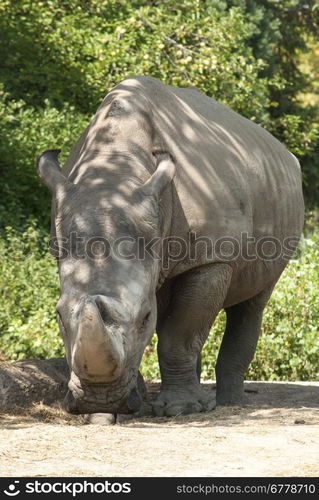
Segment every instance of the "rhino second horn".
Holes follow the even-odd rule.
[[[39,176],[43,182],[54,195],[59,196],[59,191],[63,191],[67,180],[62,173],[58,158],[60,151],[58,148],[53,150],[47,150],[41,154],[37,161],[37,170]]]
[[[156,154],[157,160],[157,166],[155,171],[153,174],[145,183],[140,189],[148,196],[160,196],[165,189],[172,181],[175,175],[176,171],[176,166],[174,161],[171,155],[167,152],[166,152]]]
[[[109,382],[117,378],[122,373],[124,358],[124,347],[121,337],[107,330],[103,321],[96,303],[93,298],[88,298],[83,307],[80,319],[78,335],[73,351],[73,357],[72,364],[74,369],[79,377],[93,383],[98,383]]]

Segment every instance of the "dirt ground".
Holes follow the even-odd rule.
[[[209,413],[181,416],[170,419],[149,416],[108,426],[85,424],[83,417],[68,416],[57,406],[47,406],[35,402],[32,408],[1,414],[0,435],[0,475],[5,476],[211,476],[319,476],[319,383],[274,383],[252,382],[245,385],[251,404],[243,408],[218,408]],[[158,389],[158,385],[148,384],[152,398]],[[212,390],[212,384],[205,384],[206,390]]]

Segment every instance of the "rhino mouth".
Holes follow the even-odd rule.
[[[110,413],[133,414],[140,410],[142,403],[142,396],[138,387],[137,378],[133,377],[124,387],[115,387],[114,384],[98,384],[86,385],[80,382],[80,380],[72,374],[69,384],[69,389],[65,397],[63,405],[65,409],[68,413],[75,414]]]
[[[80,398],[75,397],[70,389],[64,399],[64,407],[67,412],[73,414],[90,414],[95,413],[132,414],[138,412],[140,409],[142,404],[142,400],[136,388],[133,388],[130,392],[127,398],[122,398],[117,401],[110,402],[106,393],[101,393],[100,395],[94,394],[94,397],[90,394]]]

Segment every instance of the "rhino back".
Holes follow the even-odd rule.
[[[195,230],[198,235],[211,236],[214,240],[227,236],[238,238],[244,232],[257,239],[269,236],[276,238],[281,242],[288,237],[299,237],[303,226],[304,206],[302,192],[300,167],[297,159],[273,136],[260,126],[236,113],[226,106],[208,97],[193,87],[182,89],[165,85],[157,80],[147,77],[138,77],[125,82],[126,84],[144,91],[152,105],[156,134],[156,139],[161,147],[166,147],[174,156],[177,162],[177,173],[175,181],[175,215],[172,226],[172,233],[185,238],[190,230]],[[263,282],[267,273],[270,282],[274,274],[281,272],[286,262],[277,261],[273,263],[257,262],[253,265],[248,266],[244,263],[243,272],[250,268],[252,281],[256,280],[256,266]],[[236,267],[240,270],[241,266],[237,263]]]
[[[302,225],[303,204],[300,168],[297,159],[273,136],[260,126],[236,113],[226,106],[206,96],[193,87],[184,89],[168,86],[152,78],[146,77],[138,77],[124,82],[133,86],[142,87],[152,105],[157,139],[160,147],[167,147],[176,159],[178,166],[175,184],[177,193],[190,228],[194,224],[198,230],[202,223],[206,228],[211,227],[216,235],[217,224],[225,235],[225,227],[244,229],[248,227],[256,234],[271,234],[278,237],[283,237],[288,233],[299,233]]]

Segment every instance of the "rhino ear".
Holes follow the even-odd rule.
[[[64,190],[64,187],[67,182],[67,180],[62,173],[60,165],[59,166],[58,156],[61,150],[58,149],[54,150],[47,150],[41,154],[37,161],[37,168],[38,174],[41,179],[51,192],[54,195],[58,195],[60,190]]]
[[[156,157],[158,161],[156,171],[152,175],[145,183],[142,187],[142,190],[145,195],[152,196],[160,196],[165,189],[171,182],[174,177],[176,171],[176,167],[174,162],[170,154],[166,152],[161,153],[157,153]]]

